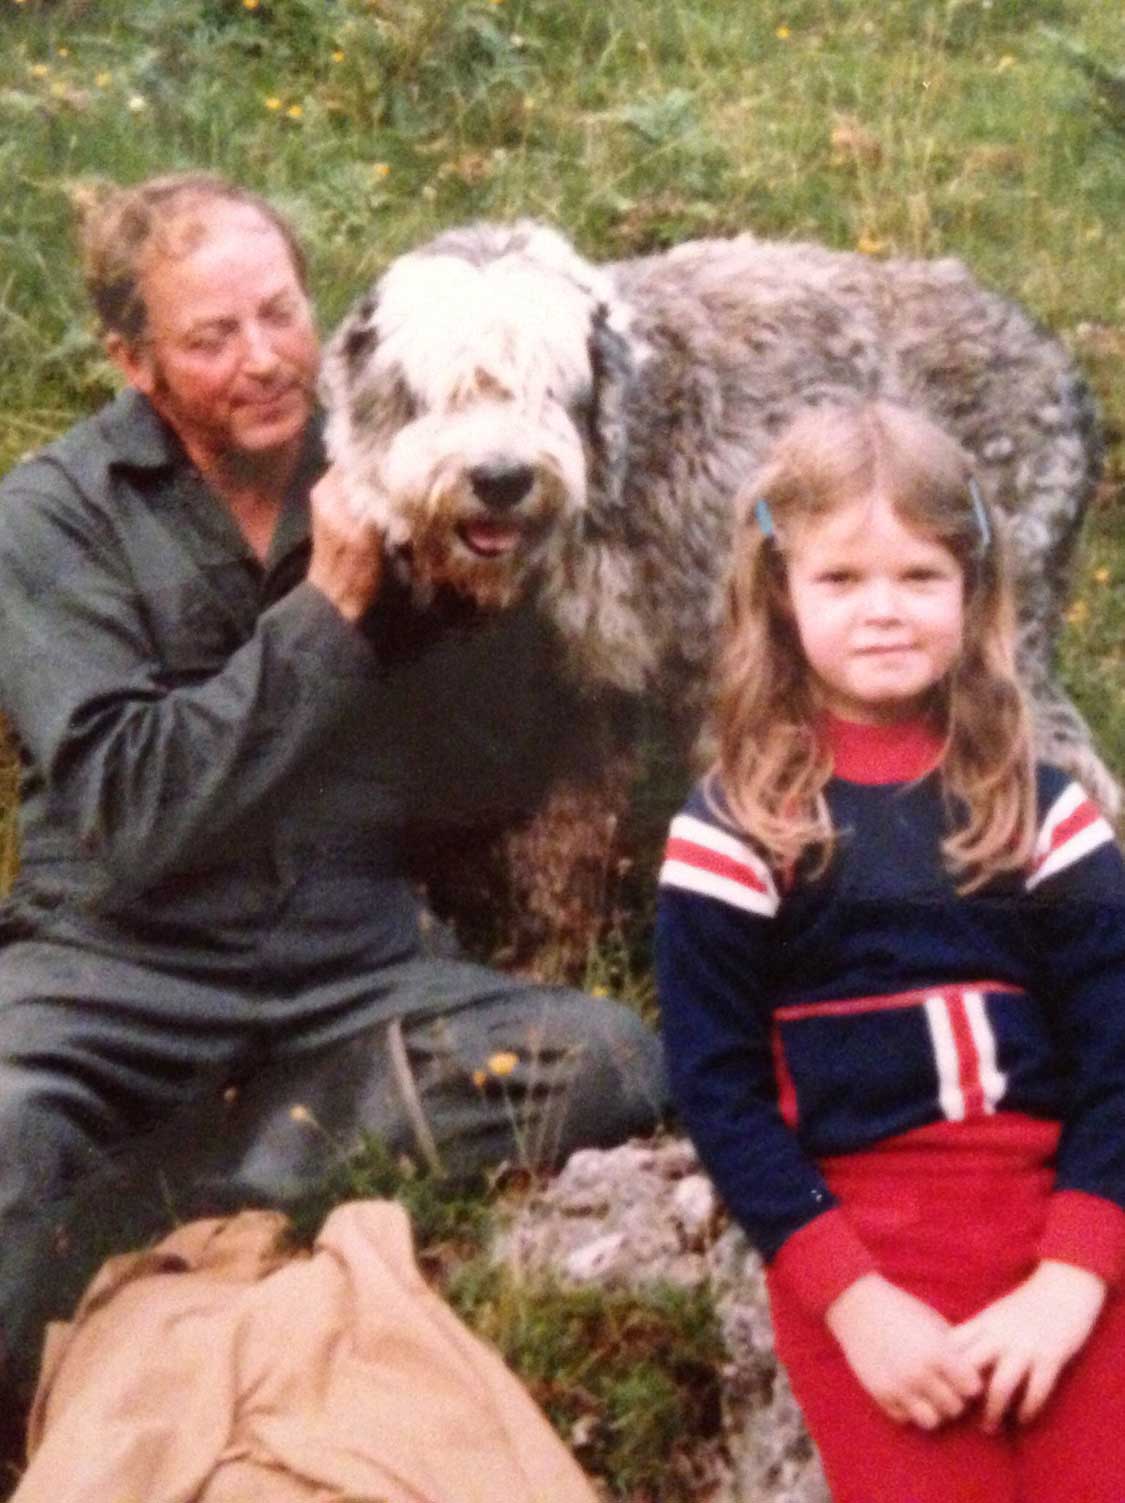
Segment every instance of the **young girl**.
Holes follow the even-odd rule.
[[[681,1115],[727,1204],[766,1258],[776,1341],[838,1503],[1117,1503],[1125,1499],[1125,1300],[1113,1293],[1125,1256],[1125,869],[1108,824],[1081,790],[1056,769],[1032,764],[1027,710],[1014,674],[1012,613],[999,544],[964,451],[922,416],[882,402],[807,412],[785,432],[748,492],[729,593],[717,715],[718,763],[673,823],[661,882],[656,951],[669,1073]]]

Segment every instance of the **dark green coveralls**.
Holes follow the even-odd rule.
[[[470,632],[440,632],[410,652],[388,651],[378,606],[357,631],[304,578],[309,556],[308,488],[324,462],[314,430],[263,567],[145,399],[131,390],[8,476],[0,489],[0,702],[21,747],[21,875],[0,913],[0,1325],[13,1358],[27,1360],[59,1289],[50,1269],[68,1244],[59,1231],[77,1184],[156,1123],[170,1121],[193,1179],[231,1187],[230,1202],[284,1200],[367,1130],[417,1159],[460,1171],[509,1158],[556,1162],[577,1145],[610,1143],[652,1126],[663,1097],[657,1042],[626,1008],[562,989],[538,987],[421,948],[416,899],[400,868],[400,827],[418,809],[456,821],[499,810],[550,721],[552,673],[530,619],[509,613]]]

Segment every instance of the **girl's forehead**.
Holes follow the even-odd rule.
[[[945,548],[943,543],[930,531],[907,519],[895,505],[892,498],[881,492],[872,492],[838,504],[824,513],[798,516],[788,530],[793,549],[856,548],[895,546],[929,546]]]

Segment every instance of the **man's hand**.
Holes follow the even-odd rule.
[[[381,580],[383,564],[383,540],[379,528],[352,504],[346,495],[336,470],[330,468],[312,490],[310,500],[312,552],[307,580],[321,591],[349,622],[356,622],[376,598]]]
[[[990,1433],[998,1427],[1022,1384],[1024,1391],[1015,1413],[1021,1423],[1027,1423],[1040,1412],[1066,1363],[1081,1349],[1094,1327],[1106,1297],[1106,1283],[1090,1271],[1058,1261],[1044,1260],[1026,1281],[953,1330],[953,1340],[960,1353],[982,1373],[989,1369],[981,1426]]]
[[[953,1343],[951,1326],[937,1311],[880,1275],[867,1274],[848,1287],[829,1307],[825,1319],[860,1383],[891,1419],[901,1423],[911,1422],[929,1431],[961,1414],[967,1402],[981,1393],[983,1382],[975,1366]]]

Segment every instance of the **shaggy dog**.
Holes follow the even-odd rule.
[[[627,786],[619,708],[632,697],[661,705],[688,739],[698,731],[707,703],[712,651],[733,525],[732,496],[798,408],[862,395],[916,405],[956,436],[976,458],[981,485],[1008,528],[1019,602],[1021,662],[1034,699],[1041,753],[1071,769],[1114,814],[1119,789],[1091,746],[1088,729],[1051,674],[1072,549],[1101,458],[1091,395],[1062,346],[1012,303],[979,287],[958,261],[875,260],[806,244],[763,242],[750,235],[692,242],[650,257],[595,267],[550,228],[528,222],[455,229],[396,261],[346,318],[328,347],[324,376],[329,448],[355,501],[377,516],[418,604],[453,594],[490,614],[530,599],[559,646],[559,672],[574,691],[575,712],[559,739],[593,749],[557,776],[529,843],[512,847],[525,928],[570,936],[573,954],[590,938],[594,893],[575,897],[578,867],[606,873],[606,841]],[[592,818],[600,835],[578,828]]]

